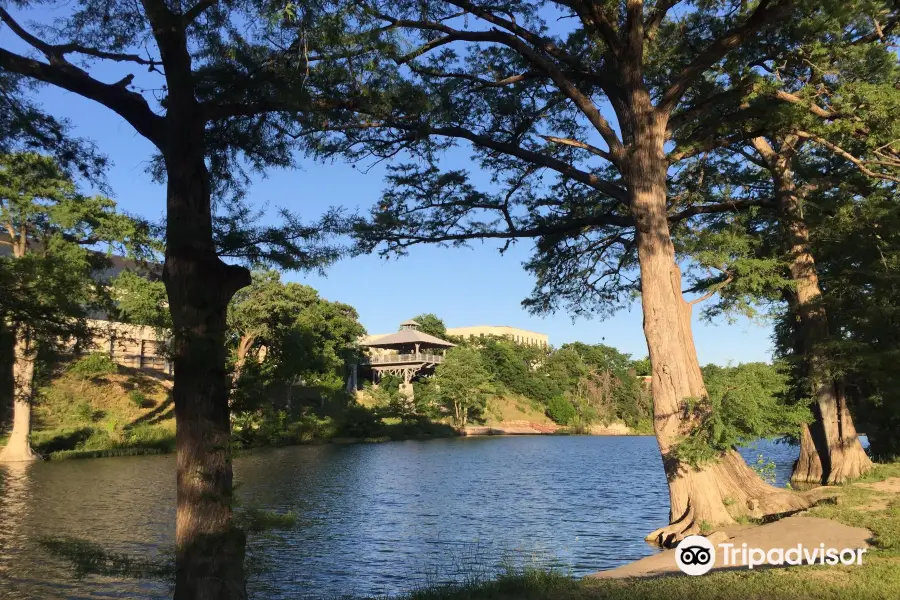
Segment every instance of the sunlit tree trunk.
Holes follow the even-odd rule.
[[[637,246],[640,266],[644,327],[652,368],[652,388],[654,404],[654,426],[668,482],[670,495],[670,525],[649,534],[648,539],[664,545],[674,544],[685,536],[700,532],[700,523],[719,524],[730,523],[739,515],[759,516],[787,512],[807,507],[810,503],[805,497],[767,485],[743,460],[735,450],[728,450],[716,460],[699,468],[694,468],[678,459],[674,451],[679,440],[693,430],[697,423],[697,416],[686,413],[686,399],[702,399],[707,396],[693,339],[691,324],[691,305],[683,299],[681,273],[676,261],[667,218],[666,191],[667,162],[664,153],[665,120],[651,114],[649,110],[634,115],[633,147],[624,173],[630,196],[631,211],[636,223]]]
[[[31,432],[34,368],[36,354],[35,341],[27,326],[20,323],[11,323],[6,326],[13,338],[13,425],[8,443],[0,452],[0,462],[12,462],[31,461],[40,458],[31,448]],[[16,232],[11,220],[7,226],[11,236],[12,253],[15,260],[23,258],[28,248],[28,228],[22,223]],[[18,232],[18,236],[12,235]]]
[[[784,231],[790,259],[790,273],[794,284],[792,309],[796,311],[799,323],[799,349],[803,352],[810,395],[814,398],[813,411],[815,421],[801,431],[801,450],[791,478],[794,483],[835,484],[859,477],[872,469],[873,465],[861,445],[847,405],[842,381],[831,374],[823,348],[829,338],[829,331],[826,310],[821,304],[821,293],[816,266],[809,240],[809,234],[789,157],[786,153],[770,154],[772,148],[763,140],[755,140],[754,144],[764,157],[768,153],[767,162],[774,177],[777,207]]]
[[[40,456],[31,448],[31,425],[35,352],[34,341],[25,327],[19,326],[13,329],[15,338],[13,364],[13,425],[10,437],[6,445],[0,452],[0,462],[16,462],[37,460]]]

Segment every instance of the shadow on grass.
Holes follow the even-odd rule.
[[[150,425],[157,424],[174,416],[174,402],[173,397],[170,393],[166,399],[152,410],[133,421],[125,427],[126,430],[141,425],[148,424]]]
[[[83,427],[78,429],[69,431],[61,432],[45,440],[35,443],[35,449],[40,453],[45,455],[61,451],[73,450],[90,438],[94,431],[92,427]]]

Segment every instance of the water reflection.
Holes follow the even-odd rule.
[[[251,540],[251,550],[270,570],[250,583],[253,598],[316,598],[401,591],[425,580],[438,581],[498,568],[500,561],[529,564],[559,563],[576,575],[616,566],[656,551],[641,540],[645,534],[668,520],[668,493],[654,437],[520,437],[516,438],[460,439],[345,446],[331,445],[264,450],[238,458],[235,467],[240,503],[298,515],[298,527],[281,535]],[[75,581],[62,563],[47,556],[35,543],[43,535],[68,535],[101,543],[113,550],[151,556],[172,547],[174,539],[174,458],[170,456],[105,459],[0,467],[0,598],[168,598],[171,592],[164,583],[125,581],[96,577]],[[743,453],[752,464],[760,451],[774,460],[780,486],[786,481],[797,448],[764,443]]]
[[[16,548],[14,542],[27,536],[25,525],[27,518],[27,512],[30,505],[29,490],[32,482],[28,472],[34,467],[34,463],[26,462],[0,464],[0,470],[3,474],[0,478],[0,514],[3,518],[0,522],[0,579],[5,579],[13,576],[9,571],[9,566],[14,564]]]

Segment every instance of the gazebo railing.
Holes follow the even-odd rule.
[[[438,364],[443,362],[443,355],[439,354],[425,353],[411,353],[407,354],[389,354],[369,357],[367,363],[374,365],[397,364],[408,363],[419,363],[417,362]]]

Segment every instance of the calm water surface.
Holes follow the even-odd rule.
[[[332,598],[343,594],[370,595],[401,592],[419,584],[487,573],[505,563],[524,565],[555,563],[576,576],[614,567],[655,552],[642,537],[668,521],[668,494],[654,437],[570,437],[470,438],[361,445],[323,445],[259,451],[236,459],[235,473],[241,505],[297,514],[297,528],[250,541],[253,553],[269,568],[249,585],[252,598]],[[62,563],[38,549],[34,541],[43,535],[69,535],[98,542],[112,550],[152,556],[171,548],[174,542],[175,462],[173,457],[144,457],[65,461],[16,467],[0,466],[0,598],[166,598],[170,592],[166,584],[94,577],[76,581]],[[779,486],[785,482],[798,451],[790,446],[765,442],[743,452],[751,464],[760,452],[776,462]]]

